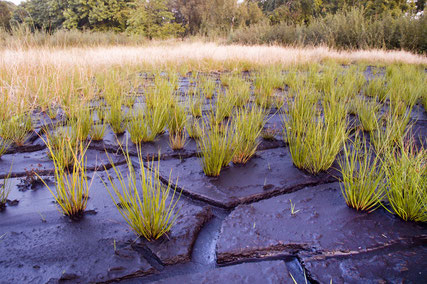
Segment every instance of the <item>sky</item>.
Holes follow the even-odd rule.
[[[21,3],[22,2],[24,1],[22,0],[5,0],[11,2],[12,2],[17,5]]]

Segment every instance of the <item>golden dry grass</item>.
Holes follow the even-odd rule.
[[[204,43],[200,42],[190,43],[183,43],[171,43],[165,44],[157,43],[148,46],[134,47],[126,47],[122,46],[112,47],[68,48],[63,49],[39,48],[20,50],[12,50],[8,49],[0,50],[0,66],[12,66],[51,65],[61,67],[70,66],[102,66],[130,64],[167,64],[174,63],[181,64],[191,61],[208,61],[225,62],[230,61],[252,63],[258,65],[268,65],[272,64],[291,65],[320,62],[326,60],[336,60],[340,62],[364,62],[382,64],[400,63],[415,64],[427,64],[427,56],[417,55],[404,51],[365,50],[351,51],[340,51],[332,50],[326,47],[313,47],[301,48],[274,46],[221,45],[214,43]]]
[[[48,47],[0,49],[0,119],[36,107],[46,108],[53,103],[59,103],[65,99],[82,93],[81,88],[90,85],[95,75],[115,67],[122,78],[140,71],[177,71],[183,73],[190,71],[256,70],[263,66],[274,65],[283,68],[302,65],[303,66],[331,61],[339,63],[357,63],[383,65],[398,63],[427,65],[427,57],[423,55],[418,55],[403,51],[366,50],[356,51],[338,51],[323,47],[308,47],[304,48],[273,46],[222,45],[215,43],[167,41],[169,42],[153,42],[148,45],[138,46],[127,46],[56,48]],[[85,92],[85,98],[90,99],[89,92]]]

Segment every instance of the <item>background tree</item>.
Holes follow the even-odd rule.
[[[129,33],[138,34],[146,36],[150,39],[155,38],[164,38],[178,35],[184,32],[184,27],[180,24],[174,22],[174,13],[169,10],[167,4],[166,0],[139,0],[136,4],[135,8],[133,9],[127,22],[128,25],[127,30]]]
[[[12,18],[13,13],[16,8],[16,7],[12,2],[4,1],[0,1],[0,28],[3,28],[7,30],[10,30],[10,22]]]

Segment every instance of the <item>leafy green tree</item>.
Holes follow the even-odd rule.
[[[201,27],[206,14],[208,13],[208,9],[209,3],[205,0],[170,0],[169,3],[171,10],[174,14],[175,20],[176,22],[181,24],[186,27],[186,34],[190,34],[194,35],[200,32]]]
[[[12,18],[13,12],[16,8],[16,7],[13,3],[5,1],[0,1],[0,28],[5,28],[3,29],[9,30],[10,28],[10,22]]]
[[[127,31],[132,34],[138,34],[146,36],[150,39],[157,38],[165,38],[179,35],[184,32],[184,28],[181,24],[174,22],[175,18],[174,13],[169,10],[165,0],[140,0],[136,3],[136,7],[132,11],[127,22],[128,26]]]

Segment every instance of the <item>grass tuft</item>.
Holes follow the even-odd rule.
[[[113,190],[111,191],[105,182],[104,184],[117,208],[122,216],[130,227],[138,236],[143,237],[149,241],[156,240],[168,232],[177,220],[178,213],[175,209],[181,195],[175,200],[176,188],[171,188],[171,176],[166,187],[161,183],[159,170],[160,161],[155,165],[153,160],[145,168],[141,152],[141,148],[137,147],[138,151],[138,160],[140,167],[139,179],[138,177],[131,158],[128,153],[124,153],[127,162],[128,172],[126,178],[110,159],[118,184],[113,181],[113,177],[108,172],[106,168],[105,171],[108,174],[109,184]],[[170,195],[172,189],[172,197]]]
[[[386,175],[388,189],[386,193],[391,209],[385,207],[388,211],[393,212],[401,218],[406,221],[427,222],[427,158],[427,152],[424,148],[416,149],[414,145],[409,143],[400,142],[398,146],[391,148],[385,152],[385,164],[384,168]]]
[[[296,167],[303,169],[313,174],[329,169],[335,159],[348,135],[347,126],[345,117],[346,111],[344,104],[331,98],[323,102],[323,113],[319,108],[317,100],[318,96],[311,88],[300,89],[300,92],[293,102],[290,102],[287,113],[283,117],[283,124],[285,125],[284,138],[288,143],[293,162]]]
[[[255,153],[258,146],[260,142],[259,138],[264,125],[265,111],[262,107],[253,106],[250,110],[249,108],[237,111],[233,117],[234,135],[234,142],[235,152],[232,161],[236,164],[246,164]]]
[[[92,182],[88,180],[86,169],[86,161],[85,154],[88,146],[84,146],[80,141],[74,147],[69,140],[66,140],[67,144],[66,146],[70,148],[73,162],[72,166],[64,168],[62,157],[58,155],[50,143],[48,138],[45,142],[48,148],[54,163],[55,171],[56,188],[52,189],[45,180],[36,173],[39,178],[43,182],[50,192],[58,205],[59,211],[73,220],[78,220],[82,218],[88,202],[89,192]]]
[[[357,133],[354,141],[348,145],[344,144],[344,154],[338,161],[342,178],[340,186],[343,195],[348,206],[358,210],[371,212],[381,206],[381,201],[384,197],[385,191],[384,180],[384,173],[381,169],[382,164],[380,159],[367,144],[363,137],[361,139]]]
[[[29,139],[29,132],[33,130],[32,122],[30,114],[19,114],[21,115],[16,115],[7,120],[0,121],[0,136],[4,140],[8,140],[15,143],[18,146],[24,146],[25,142]]]
[[[3,179],[3,183],[0,184],[0,212],[3,211],[6,205],[7,201],[7,199],[11,190],[10,182],[10,178],[12,167],[11,168],[9,174]]]
[[[1,158],[7,151],[11,144],[11,142],[4,140],[0,138],[0,160]]]
[[[224,126],[216,124],[207,129],[206,125],[203,126],[202,135],[200,139],[196,142],[201,153],[200,157],[204,173],[208,176],[219,176],[221,169],[226,166],[231,162],[235,152],[234,145],[234,140],[231,128],[230,123],[226,123]]]

